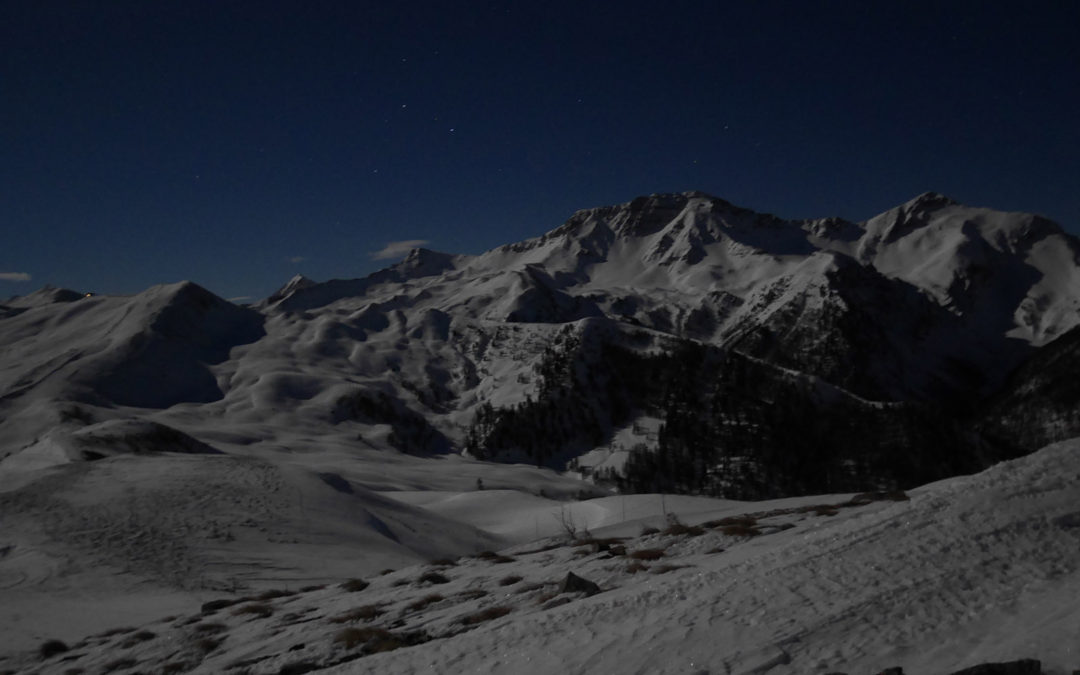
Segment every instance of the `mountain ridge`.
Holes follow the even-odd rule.
[[[542,395],[538,373],[559,330],[584,335],[590,325],[606,325],[604,340],[579,343],[586,352],[561,356],[604,379],[602,353],[609,341],[629,341],[644,355],[687,341],[754,359],[758,368],[779,368],[820,379],[866,401],[923,403],[962,411],[999,389],[1009,372],[1041,347],[1080,323],[1080,242],[1040,216],[969,207],[930,191],[858,224],[836,218],[784,220],[695,191],[639,197],[623,204],[578,210],[562,225],[537,237],[470,256],[415,249],[399,262],[361,279],[316,282],[298,275],[265,300],[240,309],[189,282],[162,286],[128,298],[97,296],[53,302],[46,292],[30,308],[0,320],[0,330],[24,360],[8,367],[13,383],[0,378],[0,399],[13,419],[28,415],[39,420],[28,428],[46,429],[52,410],[70,403],[94,407],[104,419],[119,414],[110,407],[145,409],[171,427],[174,405],[201,406],[210,419],[228,415],[239,427],[288,419],[314,438],[328,418],[377,447],[423,452],[432,447],[464,448],[482,403],[506,410]],[[21,406],[16,398],[38,385],[17,373],[35,362],[38,373],[59,366],[49,395],[39,404]],[[366,390],[385,419],[341,417],[341,406]],[[597,409],[597,419],[606,420],[591,438],[610,445],[629,419]],[[27,427],[0,422],[0,437],[23,438]],[[198,439],[199,416],[187,414],[178,428]],[[54,343],[30,338],[43,328],[66,337]],[[78,323],[82,314],[95,322],[65,333],[54,327]],[[3,449],[31,446],[27,437]]]

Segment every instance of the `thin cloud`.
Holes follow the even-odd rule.
[[[288,262],[294,264],[298,264],[304,262],[308,259],[306,256],[294,256],[287,258]]]
[[[26,282],[31,280],[31,275],[23,272],[0,272],[0,281]]]
[[[404,240],[388,242],[384,248],[371,254],[372,259],[377,260],[395,259],[403,256],[413,249],[429,243],[429,240]]]

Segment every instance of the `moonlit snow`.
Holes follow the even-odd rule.
[[[819,395],[871,402],[987,395],[1024,359],[1080,323],[1080,245],[1054,224],[1035,216],[967,207],[930,192],[866,222],[778,220],[695,192],[579,212],[552,233],[472,257],[415,249],[404,261],[363,279],[316,282],[298,276],[260,304],[236,306],[189,282],[162,285],[133,296],[97,296],[49,288],[0,305],[0,672],[395,673],[873,673],[898,665],[908,673],[946,673],[985,662],[1039,658],[1047,674],[1080,669],[1080,440],[1065,441],[983,471],[872,500],[832,494],[750,502],[662,494],[620,494],[562,466],[620,468],[629,446],[655,444],[660,419],[641,410],[595,445],[559,448],[554,464],[540,467],[509,447],[501,462],[482,462],[461,451],[479,406],[513,406],[539,395],[538,365],[557,334],[634,335],[654,351],[671,335],[730,350],[758,350],[757,336],[773,331],[783,348],[753,357],[779,374],[814,381]],[[847,311],[876,330],[854,341],[873,366],[839,386],[833,364],[789,359],[827,344],[816,328]],[[559,592],[570,572],[599,586],[600,593]]]

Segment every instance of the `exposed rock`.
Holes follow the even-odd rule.
[[[1033,659],[1024,659],[1011,662],[981,664],[952,673],[951,675],[1041,675],[1041,661]]]
[[[595,583],[569,572],[559,586],[559,593],[584,593],[588,596],[594,595],[600,592],[600,587]]]

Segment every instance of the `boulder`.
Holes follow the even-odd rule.
[[[584,593],[588,596],[594,595],[600,592],[599,586],[595,583],[578,576],[572,573],[568,573],[559,586],[559,593]]]

